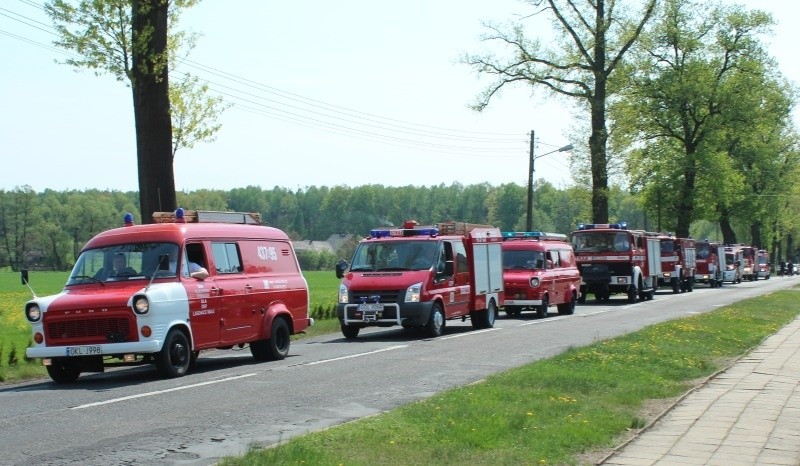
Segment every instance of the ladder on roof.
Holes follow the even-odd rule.
[[[188,223],[216,223],[247,224],[262,225],[261,213],[255,212],[235,212],[215,211],[193,210],[184,210],[183,222]],[[179,223],[180,221],[175,212],[154,212],[152,216],[154,223]]]

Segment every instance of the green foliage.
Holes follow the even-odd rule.
[[[222,466],[273,464],[359,465],[384,464],[579,464],[578,457],[594,450],[614,446],[629,428],[640,428],[649,421],[640,412],[646,401],[656,399],[669,401],[686,392],[697,379],[707,377],[721,368],[729,361],[745,353],[779,328],[797,317],[796,289],[762,296],[708,313],[657,324],[625,336],[570,350],[560,355],[491,376],[478,383],[454,389],[382,414],[295,438],[271,448],[251,451],[242,457],[223,459]]]

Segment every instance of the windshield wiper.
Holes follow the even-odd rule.
[[[84,282],[82,281],[87,280],[98,283],[104,283],[103,281],[94,277],[85,275],[77,275],[69,278],[70,282],[74,280]]]

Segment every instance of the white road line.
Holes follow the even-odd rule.
[[[368,352],[355,354],[341,357],[323,360],[311,362],[303,364],[298,364],[298,366],[308,366],[331,362],[369,355],[408,347],[410,345],[399,345]]]
[[[476,330],[469,332],[442,337],[436,338],[436,340],[444,340],[479,334],[493,331],[500,330],[499,328],[490,328],[488,329]]]
[[[144,393],[98,402],[90,403],[69,408],[75,410],[99,406],[119,402],[150,396],[172,392],[182,390],[234,380],[258,375],[255,372],[206,382],[205,382],[162,390]]]

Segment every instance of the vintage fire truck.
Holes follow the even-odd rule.
[[[572,247],[565,234],[535,231],[515,232],[503,232],[504,241],[502,245],[505,300],[503,308],[507,315],[516,316],[526,310],[535,311],[538,317],[543,318],[548,315],[549,306],[556,306],[560,315],[572,315],[579,297],[581,280]]]
[[[661,251],[661,265],[662,271],[659,281],[659,285],[669,286],[674,293],[693,291],[696,268],[696,253],[695,240],[690,238],[677,238],[671,235],[657,235],[660,241]]]
[[[626,295],[629,303],[634,303],[639,299],[653,299],[658,285],[658,279],[661,274],[661,261],[660,242],[658,238],[641,230],[629,230],[626,222],[611,224],[579,224],[578,229],[570,234],[571,239],[582,281],[579,302],[584,302],[587,293],[594,293],[597,302],[609,301],[611,294],[622,293]]]
[[[470,318],[473,328],[480,329],[494,327],[498,308],[503,305],[504,297],[501,243],[502,237],[500,230],[495,227],[458,222],[449,222],[428,226],[419,226],[416,221],[406,221],[402,228],[380,228],[371,230],[369,237],[360,241],[349,264],[341,260],[336,268],[337,277],[341,279],[336,310],[343,335],[348,339],[355,339],[362,328],[373,326],[383,327],[396,326],[422,329],[431,337],[441,336],[447,320]]]
[[[58,383],[74,382],[83,372],[103,372],[105,367],[153,363],[164,377],[180,377],[193,367],[200,352],[213,349],[248,348],[257,361],[282,359],[288,355],[291,335],[305,330],[314,320],[308,316],[308,289],[289,238],[283,231],[262,224],[258,213],[199,211],[175,211],[153,213],[154,224],[134,225],[131,214],[125,216],[125,226],[99,233],[84,246],[62,292],[51,296],[35,297],[25,304],[24,313],[32,329],[32,344],[25,354],[30,358],[41,358],[51,378]]]
[[[769,261],[769,254],[767,250],[761,249],[757,251],[756,275],[758,278],[770,279],[771,265]]]
[[[695,242],[696,258],[696,265],[695,282],[698,283],[708,284],[711,288],[720,287],[723,283],[723,273],[726,269],[726,261],[725,248],[721,244],[707,240],[700,240]]]

